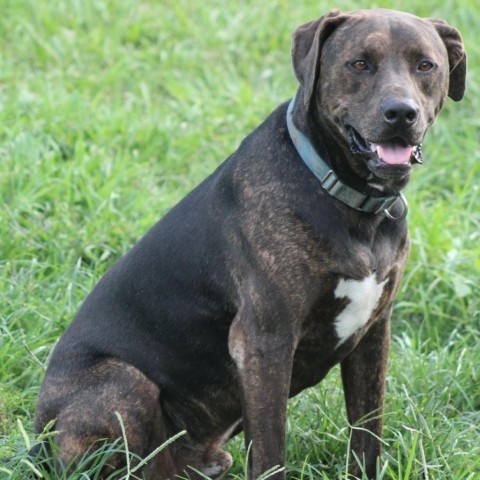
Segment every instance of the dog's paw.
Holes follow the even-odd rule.
[[[204,464],[200,469],[203,474],[209,477],[214,480],[220,480],[224,475],[230,468],[233,462],[231,454],[223,450],[218,450],[211,454]]]

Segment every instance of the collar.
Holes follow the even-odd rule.
[[[295,102],[295,96],[290,102],[287,113],[287,125],[289,134],[296,149],[303,161],[320,182],[322,187],[333,197],[339,200],[353,209],[369,213],[377,214],[383,212],[390,220],[402,220],[406,217],[408,210],[408,204],[403,194],[380,197],[374,197],[356,190],[343,183],[336,174],[330,167],[318,154],[309,140],[294,124],[292,118],[292,113]],[[403,205],[403,211],[398,217],[394,217],[389,210],[399,198]]]

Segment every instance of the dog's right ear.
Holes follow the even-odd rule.
[[[320,68],[320,56],[323,43],[336,28],[348,18],[348,15],[342,14],[339,10],[335,9],[318,19],[305,24],[297,28],[292,35],[292,61],[294,73],[304,90],[304,102],[305,106],[309,103],[313,94],[318,79]]]

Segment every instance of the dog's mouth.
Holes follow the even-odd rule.
[[[355,154],[361,154],[366,156],[366,163],[371,172],[379,177],[384,178],[389,178],[398,176],[402,177],[408,174],[412,163],[422,163],[422,156],[421,145],[410,145],[407,141],[400,137],[393,137],[377,143],[371,142],[365,139],[352,127],[348,125],[347,130],[347,134],[350,150]]]

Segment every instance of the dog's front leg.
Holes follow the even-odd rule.
[[[341,363],[342,379],[344,388],[347,413],[349,422],[354,428],[351,439],[351,450],[365,466],[368,478],[375,478],[377,459],[381,453],[382,414],[390,335],[390,309],[387,314],[381,317],[370,329],[353,352]],[[356,477],[361,478],[361,469],[353,455],[350,465],[350,473]]]
[[[267,323],[264,316],[257,313],[243,311],[237,315],[230,329],[229,336],[229,351],[237,367],[242,408],[246,447],[250,448],[248,462],[248,479],[253,480],[270,468],[284,465],[285,445],[285,424],[293,355],[293,336],[284,319],[275,315],[269,316],[271,323]],[[278,480],[286,478],[283,471],[272,477]]]

